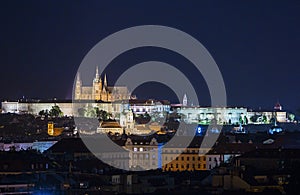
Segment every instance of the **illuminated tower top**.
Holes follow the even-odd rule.
[[[183,104],[181,105],[186,106],[187,106],[188,102],[187,101],[187,95],[185,93],[183,99]]]
[[[282,110],[282,106],[280,104],[278,100],[274,107],[274,110]]]
[[[94,82],[99,82],[99,77],[98,66],[96,66],[96,73],[95,77]]]
[[[107,87],[107,82],[106,73],[104,76],[104,87]]]

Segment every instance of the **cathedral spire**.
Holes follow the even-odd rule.
[[[183,101],[182,105],[185,106],[189,105],[188,104],[187,100],[187,96],[188,95],[184,94]]]
[[[107,82],[106,73],[104,76],[104,87],[107,87]]]
[[[77,71],[76,82],[79,83],[81,82],[80,76],[80,73],[78,72]]]
[[[77,76],[76,79],[77,81],[80,80],[80,74],[81,73],[77,72]]]
[[[97,67],[96,65],[96,70],[95,81],[98,81],[99,79],[99,78],[98,65]]]

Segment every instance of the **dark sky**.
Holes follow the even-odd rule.
[[[300,107],[300,62],[300,1],[208,1],[204,3],[200,1],[181,3],[174,1],[150,1],[146,3],[142,1],[123,1],[117,2],[103,1],[54,1],[25,1],[0,1],[0,54],[1,58],[0,99],[17,99],[23,96],[30,98],[70,98],[75,75],[82,60],[89,50],[102,39],[114,32],[133,26],[150,24],[170,26],[181,30],[195,37],[205,46],[217,63],[223,76],[227,91],[228,105],[239,106],[270,108],[279,100],[284,108],[294,110]],[[200,74],[192,70],[192,65],[183,57],[167,50],[152,48],[142,48],[127,52],[117,57],[110,65],[107,70],[109,84],[113,82],[127,68],[137,63],[150,60],[164,61],[178,67],[189,77],[192,83],[202,79],[204,84],[195,86],[198,93],[200,105],[209,105],[210,101],[206,84]],[[164,99],[176,100],[170,89],[156,83],[142,85],[135,92],[139,98],[150,97]]]

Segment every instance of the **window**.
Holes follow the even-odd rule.
[[[139,151],[143,151],[143,148],[139,148]]]
[[[206,164],[203,164],[203,169],[206,169]]]
[[[181,160],[184,161],[184,157],[181,157]]]
[[[189,157],[187,157],[187,161],[189,161]]]
[[[211,161],[211,157],[209,157],[209,161]]]
[[[134,149],[135,153],[137,150],[136,146]]]
[[[192,160],[195,161],[195,157],[193,155]]]

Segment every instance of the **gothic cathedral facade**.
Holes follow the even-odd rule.
[[[98,101],[109,102],[123,100],[127,100],[130,98],[130,94],[126,86],[109,86],[107,85],[107,81],[106,74],[105,74],[103,82],[98,72],[98,67],[96,67],[96,72],[94,80],[93,78],[92,86],[84,86],[82,85],[82,81],[78,72],[75,85],[75,90],[74,99],[77,100],[94,100]]]

